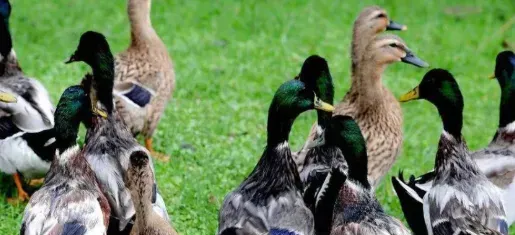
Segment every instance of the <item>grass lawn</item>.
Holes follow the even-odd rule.
[[[319,54],[328,60],[336,87],[336,100],[341,99],[349,87],[350,62],[349,53],[353,20],[364,6],[375,4],[382,5],[393,19],[409,26],[409,31],[399,33],[416,55],[428,62],[431,66],[449,69],[457,78],[465,98],[464,134],[471,149],[481,148],[491,140],[497,126],[500,89],[497,82],[486,79],[493,72],[495,55],[502,50],[501,42],[505,40],[515,45],[515,24],[501,31],[502,25],[515,15],[515,1],[501,1],[457,0],[452,3],[402,0],[382,1],[290,1],[202,1],[198,0],[184,1],[160,0],[153,3],[152,19],[154,27],[167,46],[174,60],[177,78],[177,88],[155,135],[156,149],[172,155],[170,163],[156,163],[157,179],[176,228],[181,234],[214,234],[217,227],[218,210],[225,195],[242,181],[254,167],[265,145],[267,110],[273,94],[280,84],[296,75],[304,59],[311,54]],[[15,48],[24,71],[29,75],[39,78],[48,89],[55,103],[66,87],[78,83],[88,68],[84,65],[64,65],[64,61],[75,51],[81,33],[93,29],[105,34],[114,52],[120,52],[128,46],[130,33],[125,1],[63,0],[46,1],[30,0],[12,0],[13,10],[10,23]],[[405,138],[402,154],[389,175],[395,175],[401,168],[408,174],[420,174],[432,168],[437,144],[442,127],[436,109],[427,102],[417,101],[403,105]],[[426,71],[400,62],[388,68],[382,79],[397,97],[417,85]],[[0,234],[18,234],[24,206],[13,207],[5,203],[5,196],[13,184],[10,177],[4,175],[0,182]],[[393,192],[390,180],[388,176],[376,193],[386,211],[400,218],[404,217]],[[291,144],[297,149],[303,143],[311,125],[316,119],[315,111],[299,116],[291,134]]]

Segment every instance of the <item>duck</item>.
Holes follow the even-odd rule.
[[[442,69],[433,69],[425,74],[419,85],[399,99],[402,103],[423,98],[436,106],[443,123],[443,132],[440,138],[436,155],[434,175],[431,187],[422,198],[423,216],[427,230],[427,234],[485,234],[483,230],[492,231],[488,233],[508,234],[508,227],[505,210],[503,203],[501,190],[490,181],[472,158],[461,131],[463,124],[463,112],[464,102],[458,83],[449,71]],[[416,194],[414,190],[410,193]]]
[[[115,57],[115,83],[113,92],[115,96],[116,108],[122,117],[124,122],[134,135],[142,135],[145,140],[145,146],[150,152],[152,156],[161,161],[168,161],[170,157],[165,154],[155,151],[153,141],[153,136],[160,119],[164,112],[169,99],[170,99],[175,88],[175,75],[173,63],[165,45],[160,38],[152,26],[150,16],[151,4],[152,0],[128,0],[128,5],[127,9],[131,28],[131,42],[129,47]]]
[[[49,171],[45,178],[43,186],[33,194],[25,209],[19,234],[25,235],[48,234],[105,234],[109,223],[110,209],[108,202],[97,183],[95,175],[85,158],[85,152],[81,150],[76,141],[80,123],[84,122],[87,126],[89,122],[85,119],[89,116],[89,104],[86,91],[80,86],[76,85],[66,89],[59,100],[55,114],[55,123],[57,150]]]
[[[275,93],[268,112],[267,143],[264,151],[258,163],[248,177],[233,191],[226,196],[219,212],[219,224],[217,234],[301,234],[310,235],[314,234],[313,214],[305,205],[302,195],[303,186],[289,147],[288,138],[293,123],[297,116],[306,111],[313,109],[323,110],[329,112],[333,111],[333,107],[318,98],[316,93],[299,80],[293,79],[282,84]]]
[[[332,226],[329,231],[320,234],[329,234],[333,235],[346,234],[354,234],[358,235],[365,234],[393,234],[398,235],[411,234],[409,230],[397,219],[387,214],[376,199],[373,189],[368,179],[367,170],[367,157],[366,142],[356,121],[351,116],[336,115],[331,118],[329,127],[326,131],[326,145],[335,146],[340,149],[348,165],[348,171],[343,184],[340,190],[335,204],[333,207]]]
[[[352,38],[351,55],[352,66],[351,67],[351,76],[353,84],[357,82],[356,77],[356,65],[360,62],[362,57],[365,53],[367,45],[378,35],[386,30],[392,31],[395,30],[407,30],[407,26],[396,22],[390,19],[386,11],[378,6],[371,6],[364,8],[354,22]],[[319,125],[321,123],[315,123],[312,127],[308,137],[303,147],[297,152],[293,153],[294,159],[298,165],[299,171],[301,171],[305,160],[308,150],[321,142],[318,138],[323,136],[322,131],[325,129]]]
[[[31,179],[31,185],[40,184],[41,180],[49,169],[55,152],[55,137],[52,129],[54,125],[54,107],[46,89],[39,81],[24,74],[17,59],[13,46],[13,42],[10,30],[9,20],[12,9],[9,0],[0,0],[0,42],[0,86],[0,90],[11,95],[10,99],[0,102],[0,171],[13,176],[18,194],[18,198],[8,198],[9,203],[16,204],[29,200],[29,195],[23,188],[23,179]]]
[[[403,123],[402,111],[399,103],[391,91],[382,84],[382,75],[387,66],[395,62],[399,61],[419,67],[428,67],[427,63],[415,55],[401,38],[395,35],[387,34],[381,34],[371,41],[367,47],[360,62],[356,65],[356,82],[352,83],[350,89],[345,96],[342,101],[335,106],[335,114],[352,116],[360,127],[367,143],[367,151],[369,158],[368,173],[372,187],[375,188],[381,181],[383,177],[389,170],[395,161],[400,151],[403,137],[402,130],[402,121]]]
[[[95,173],[103,192],[107,197],[112,211],[109,232],[127,234],[131,231],[135,211],[131,196],[130,191],[125,185],[123,177],[129,167],[130,155],[136,151],[142,151],[149,154],[148,150],[139,144],[125,124],[116,109],[113,101],[114,71],[114,59],[107,40],[103,34],[92,31],[87,31],[81,35],[78,47],[67,62],[68,63],[83,61],[92,68],[93,74],[88,76],[89,80],[82,83],[89,84],[89,96],[93,115],[91,120],[92,124],[87,130],[84,149],[85,157]],[[154,178],[152,203],[154,211],[166,221],[170,221],[163,198],[158,190],[153,164],[150,164]]]
[[[131,235],[176,235],[178,234],[167,221],[155,213],[155,212],[152,208],[152,195],[153,187],[152,187],[154,180],[147,153],[140,151],[135,151],[130,156],[130,164],[126,175],[127,179],[125,181],[126,187],[130,190],[136,213],[136,219],[133,227],[131,231]]]
[[[502,192],[508,226],[510,226],[515,220],[515,206],[512,199],[515,194],[515,150],[511,135],[513,131],[510,125],[515,121],[515,117],[508,108],[512,106],[511,97],[512,88],[508,85],[515,81],[514,73],[515,63],[515,57],[513,51],[503,51],[498,54],[496,58],[495,73],[490,77],[498,79],[501,90],[500,114],[498,128],[491,142],[484,148],[470,153],[471,158],[475,161],[481,171],[486,175],[488,179],[498,187]],[[418,227],[419,224],[424,223],[422,209],[422,199],[427,192],[431,187],[436,172],[433,170],[416,178],[412,175],[408,181],[405,181],[401,172],[398,177],[392,177],[392,181],[393,185],[402,207],[402,209],[408,219],[407,220],[411,227]],[[424,234],[424,231],[422,231],[416,234]]]

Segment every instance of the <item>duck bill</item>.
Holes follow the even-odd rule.
[[[399,98],[399,102],[407,102],[413,100],[419,99],[419,88],[418,86],[416,87],[407,93],[403,95]]]
[[[75,53],[71,56],[70,56],[69,60],[64,63],[67,64],[68,64],[78,61],[75,55]]]
[[[17,102],[17,100],[15,96],[11,94],[2,92],[0,92],[0,101],[2,102],[9,103],[13,103]]]
[[[403,25],[394,21],[390,20],[388,25],[386,29],[387,30],[398,30],[403,31],[407,30],[407,26],[405,25]]]
[[[490,79],[495,79],[496,78],[495,73],[494,73],[490,75],[489,78]]]
[[[315,99],[315,109],[316,109],[328,112],[333,112],[335,108],[332,105],[322,101],[319,99]]]
[[[424,61],[416,56],[410,51],[407,51],[406,54],[406,56],[402,58],[401,59],[402,62],[414,65],[421,68],[424,68],[429,66],[429,64]]]

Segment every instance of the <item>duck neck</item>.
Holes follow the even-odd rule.
[[[515,111],[513,107],[515,107],[515,74],[512,67],[512,71],[505,70],[501,72],[503,77],[498,80],[501,86],[501,94],[500,111],[499,128],[505,127],[511,123],[515,121]]]
[[[360,63],[366,47],[373,38],[376,33],[371,31],[370,27],[363,27],[363,22],[358,20],[354,22],[353,30],[353,34],[351,46],[351,62],[352,60],[351,68],[351,72],[352,82],[355,82],[354,75],[356,75],[358,63]]]
[[[272,190],[276,190],[279,188],[294,186],[301,190],[302,186],[295,163],[292,158],[288,142],[288,136],[294,120],[297,115],[290,115],[279,111],[278,108],[272,105],[269,111],[268,126],[268,132],[267,145],[264,154],[255,168],[254,172],[257,173],[256,177],[263,178],[258,181],[267,181],[272,180],[272,182],[266,186]],[[280,179],[276,179],[272,177],[280,177]]]
[[[62,110],[56,110],[54,130],[55,130],[56,145],[59,153],[63,153],[66,150],[76,145],[77,136],[78,136],[79,127],[81,119],[78,114],[68,110]]]
[[[384,99],[382,90],[383,88],[382,79],[382,75],[386,69],[386,65],[373,62],[367,62],[364,60],[359,64],[357,65],[355,78],[350,90],[350,92],[358,95],[358,99],[360,104],[367,106],[370,106]]]
[[[320,90],[315,92],[320,95],[319,96],[320,99],[332,105],[333,105],[334,101],[334,87],[332,82],[332,78],[330,79],[318,79],[320,80],[327,81],[331,81],[322,84],[318,84],[317,86]],[[321,110],[317,110],[317,113],[318,125],[324,130],[328,127],[332,116],[332,113]]]
[[[461,99],[461,102],[457,101],[453,102],[446,101],[443,105],[437,105],[438,111],[441,117],[443,124],[443,130],[453,136],[457,140],[461,140],[461,132],[463,124],[463,103]]]
[[[107,113],[111,114],[114,108],[113,99],[114,73],[114,62],[112,54],[109,52],[99,52],[97,57],[91,65],[93,73],[94,79],[93,84],[96,98],[103,104],[106,109]]]
[[[131,28],[131,46],[144,46],[149,40],[153,39],[156,35],[151,23],[150,13],[151,9],[151,0],[128,0],[128,12]]]
[[[153,212],[152,205],[151,200],[152,202],[152,188],[147,186],[152,185],[152,182],[145,184],[141,182],[136,182],[136,184],[139,187],[135,189],[131,189],[131,192],[136,213],[137,217],[136,222],[141,226],[146,221],[150,218],[151,213]]]
[[[12,40],[11,35],[9,30],[8,17],[0,22],[0,54],[2,58],[0,62],[0,75],[3,75],[8,65],[7,65],[9,57],[9,55],[12,49]]]
[[[366,149],[366,143],[361,134],[349,137],[345,137],[345,133],[336,138],[329,140],[341,150],[343,154],[348,165],[348,178],[353,180],[359,182],[364,188],[369,189],[371,188],[370,184],[368,180],[368,157]]]

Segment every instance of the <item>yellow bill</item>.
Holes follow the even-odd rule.
[[[335,108],[331,105],[323,101],[316,97],[315,96],[315,100],[314,104],[315,108],[316,109],[328,112],[333,112]]]
[[[400,102],[406,102],[412,100],[418,99],[419,97],[419,88],[418,86],[416,87],[407,93],[401,96],[399,99]]]
[[[494,73],[490,75],[489,78],[490,79],[495,79],[496,78],[495,73]]]
[[[0,92],[0,101],[3,102],[9,103],[13,103],[17,102],[17,100],[15,96],[11,94],[2,92]]]
[[[108,116],[107,113],[97,108],[93,108],[92,112],[95,114],[104,118],[107,119]]]

